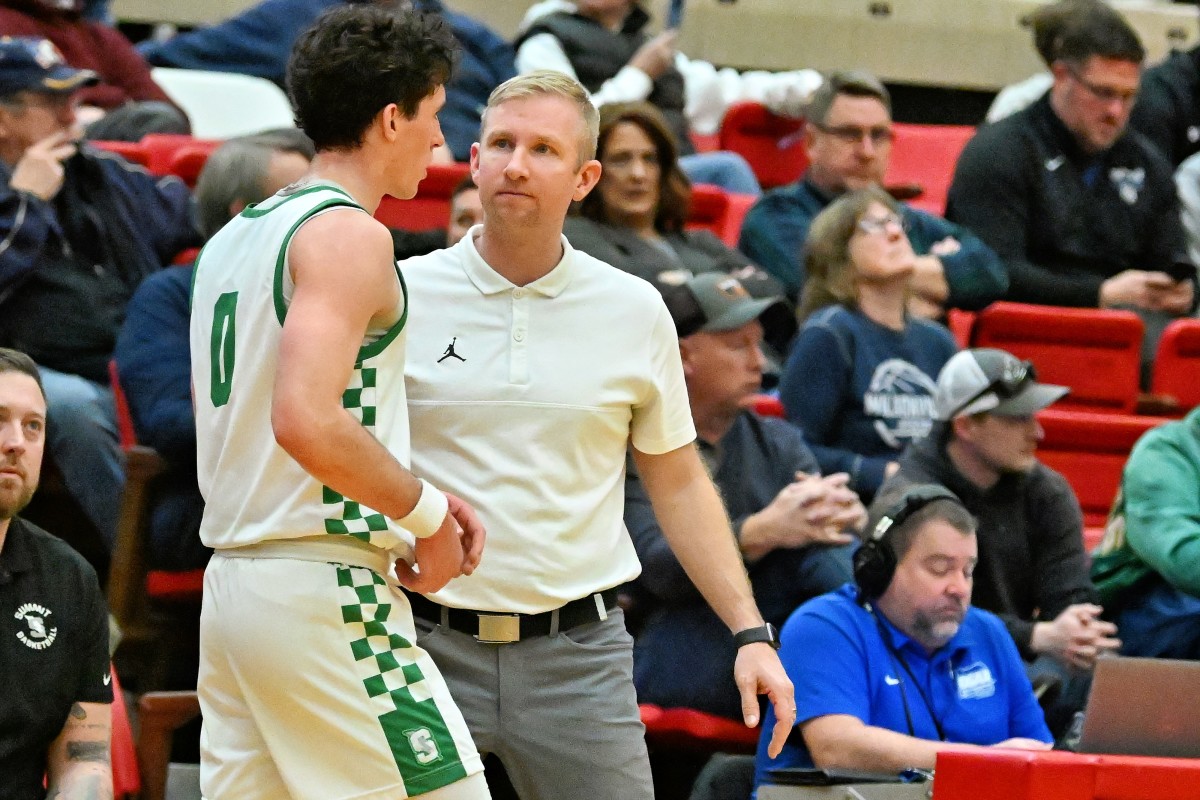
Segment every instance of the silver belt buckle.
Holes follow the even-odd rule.
[[[474,638],[481,643],[500,644],[512,643],[520,641],[520,614],[477,614],[478,624],[478,633]]]

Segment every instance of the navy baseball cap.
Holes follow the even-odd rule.
[[[7,97],[22,91],[29,91],[45,93],[68,93],[85,86],[93,85],[99,81],[98,75],[90,70],[73,68],[66,63],[62,55],[52,42],[42,37],[6,37],[0,37],[0,97]]]

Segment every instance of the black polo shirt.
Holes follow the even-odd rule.
[[[48,748],[61,731],[74,702],[112,703],[109,667],[107,610],[94,569],[69,545],[18,517],[11,521],[0,554],[0,776],[0,798],[7,800],[43,800],[45,793],[43,782]]]

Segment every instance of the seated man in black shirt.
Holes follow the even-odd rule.
[[[56,798],[111,797],[112,783],[109,750],[112,692],[109,669],[107,613],[93,569],[67,544],[16,516],[32,498],[39,481],[47,409],[38,371],[32,360],[17,351],[0,348],[0,665],[6,690],[0,694],[0,796],[8,800],[41,800],[47,796]]]
[[[778,626],[803,602],[849,581],[853,534],[865,521],[865,511],[843,474],[820,477],[816,461],[797,428],[781,419],[761,417],[743,408],[746,400],[759,390],[765,359],[761,349],[765,327],[795,326],[781,298],[753,299],[737,279],[715,271],[694,277],[682,286],[663,289],[679,334],[681,354],[699,448],[727,507],[763,618]],[[661,532],[643,486],[632,466],[627,473],[624,518],[644,569],[634,587],[646,616],[634,647],[634,678],[640,702],[687,707],[740,720],[740,697],[732,676],[736,647],[726,628],[686,575]],[[687,670],[678,669],[680,653],[687,652]]]
[[[948,199],[947,217],[971,229],[1006,262],[1011,283],[1007,298],[1018,302],[1094,308],[1124,307],[1137,311],[1147,323],[1143,361],[1151,361],[1161,330],[1172,318],[1187,314],[1193,308],[1195,271],[1187,259],[1171,165],[1143,135],[1127,128],[1138,90],[1144,51],[1136,33],[1118,13],[1100,2],[1063,30],[1051,66],[1054,81],[1049,92],[1029,108],[981,129],[961,154]]]

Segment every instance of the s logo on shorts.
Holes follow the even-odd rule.
[[[430,731],[426,728],[404,731],[418,764],[425,765],[441,760],[441,755]]]

